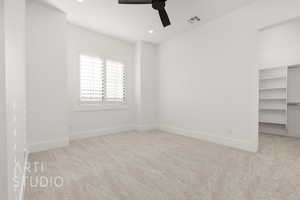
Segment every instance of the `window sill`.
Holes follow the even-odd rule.
[[[93,112],[109,110],[124,110],[128,109],[128,105],[126,104],[121,104],[113,105],[109,104],[111,105],[80,105],[74,106],[73,111],[74,112]]]

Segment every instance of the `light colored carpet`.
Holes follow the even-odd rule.
[[[200,140],[159,132],[152,132],[140,133],[133,132],[121,134],[112,135],[82,140],[74,142],[68,147],[30,155],[30,162],[44,162],[44,172],[37,172],[31,171],[32,178],[43,175],[49,177],[63,176],[64,184],[62,188],[50,187],[31,187],[28,178],[25,195],[25,200],[300,200],[300,140],[298,139],[266,135],[260,136],[260,151],[255,154],[229,148],[205,142]]]

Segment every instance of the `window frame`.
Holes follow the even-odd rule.
[[[128,109],[128,62],[123,59],[116,58],[112,56],[103,56],[91,53],[85,52],[81,52],[77,55],[76,64],[77,62],[76,69],[76,101],[73,110],[75,112],[93,111],[106,110],[117,110]],[[99,58],[103,61],[104,65],[103,74],[104,72],[104,81],[103,79],[104,87],[103,85],[104,91],[104,96],[102,101],[100,102],[95,103],[91,102],[82,102],[80,98],[81,87],[80,86],[80,70],[81,66],[80,57],[82,55]],[[124,97],[125,95],[124,101],[120,102],[116,101],[107,101],[105,100],[106,90],[106,67],[107,69],[106,62],[108,60],[119,62],[123,64],[124,66],[124,91],[125,89]]]

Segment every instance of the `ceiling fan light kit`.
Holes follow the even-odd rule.
[[[169,19],[168,15],[165,9],[165,2],[168,0],[119,0],[119,4],[152,4],[152,8],[158,11],[159,13],[160,18],[164,27],[171,25],[171,23]]]

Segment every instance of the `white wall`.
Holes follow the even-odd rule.
[[[262,0],[245,7],[170,40],[160,46],[158,55],[155,46],[141,42],[134,48],[133,44],[66,23],[65,15],[56,9],[37,3],[31,4],[28,9],[29,23],[28,36],[29,40],[28,55],[28,117],[29,143],[38,146],[51,142],[55,143],[67,140],[68,127],[71,131],[70,138],[78,138],[134,129],[137,125],[141,128],[155,126],[159,115],[160,127],[164,130],[174,132],[252,151],[257,150],[258,92],[257,76],[258,72],[258,30],[264,27],[296,17],[300,12],[300,2],[296,0]],[[78,106],[79,80],[79,57],[80,53],[95,55],[106,58],[123,59],[127,64],[128,107],[122,109],[88,110]],[[159,55],[159,69],[156,69],[155,58]],[[68,91],[63,84],[68,76]],[[65,62],[66,58],[65,47],[67,47],[67,73]],[[134,68],[134,55],[137,66]],[[70,121],[66,120],[69,112]],[[159,107],[155,106],[158,100]]]
[[[66,54],[67,30],[66,16],[63,12],[37,1],[29,1],[27,8],[27,45],[27,108],[28,117],[27,130],[28,134],[27,138],[29,147],[31,151],[36,151],[64,145],[68,144],[69,126],[68,128],[69,120],[68,91],[67,88],[67,58]]]
[[[163,129],[185,135],[209,140],[215,142],[256,152],[258,141],[258,86],[257,82],[258,70],[258,30],[269,25],[283,21],[300,15],[300,1],[294,0],[262,0],[240,9],[189,32],[178,36],[160,46],[159,86],[159,108],[161,125]]]
[[[32,152],[55,147],[59,144],[64,144],[68,137],[65,133],[67,128],[70,130],[69,135],[71,139],[94,136],[104,134],[126,131],[135,129],[137,124],[141,127],[146,128],[151,128],[157,124],[156,93],[156,83],[157,47],[148,43],[140,43],[141,51],[140,56],[142,70],[138,77],[142,82],[140,89],[140,114],[137,119],[136,111],[137,109],[137,104],[135,96],[136,87],[135,83],[135,68],[134,57],[135,45],[132,43],[104,35],[70,24],[65,24],[65,15],[56,9],[35,1],[30,1],[28,5],[28,56],[27,85],[28,95],[27,99],[28,111],[28,144]],[[111,107],[92,109],[79,106],[79,57],[80,53],[120,60],[126,63],[126,67],[127,105],[115,108]],[[67,42],[67,73],[64,67],[65,51],[65,39]],[[65,90],[63,80],[67,80],[67,88],[69,89]],[[70,120],[66,121],[66,107]],[[65,105],[65,98],[68,98],[67,102],[69,106]]]
[[[269,27],[262,30],[259,35],[259,57],[260,67],[263,68],[276,67],[290,65],[296,65],[300,64],[300,58],[299,54],[300,50],[300,17],[292,20]]]
[[[157,53],[158,47],[150,43],[144,42],[137,42],[135,50],[135,83],[136,89],[135,93],[137,110],[137,118],[136,116],[137,128],[140,130],[146,130],[156,128],[158,127],[158,121],[157,114],[158,116],[157,107],[157,73],[158,57]]]
[[[6,111],[5,90],[5,77],[4,56],[4,13],[4,1],[0,0],[0,193],[3,198],[3,199],[7,199],[7,164],[6,145]]]
[[[24,171],[25,154],[24,152],[26,127],[25,126],[25,99],[26,101],[25,94],[26,89],[25,86],[25,17],[25,0],[4,0],[4,19],[5,59],[5,84],[6,106],[6,123],[7,145],[7,164],[8,186],[8,200],[18,199],[21,192],[22,192],[21,183]],[[14,183],[17,186],[15,189]]]
[[[86,137],[133,129],[135,124],[135,114],[134,91],[134,79],[133,75],[134,69],[133,63],[134,51],[134,45],[124,41],[110,37],[70,24],[68,26],[68,69],[69,79],[70,103],[72,105],[71,120],[71,138],[77,138]],[[127,85],[127,106],[122,109],[117,109],[93,110],[83,109],[78,107],[79,97],[79,57],[80,53],[98,56],[105,58],[120,59],[126,63]]]

